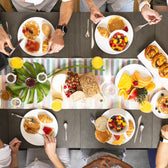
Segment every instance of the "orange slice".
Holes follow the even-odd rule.
[[[150,102],[146,100],[144,101],[143,102],[139,104],[139,107],[142,112],[148,113],[152,112],[152,106]]]
[[[22,58],[18,57],[12,57],[14,58],[10,58],[9,62],[9,66],[13,68],[18,69],[22,67],[24,63]]]
[[[55,99],[52,104],[51,107],[53,111],[60,111],[62,108],[62,100],[60,99]]]
[[[146,88],[148,92],[153,92],[153,91],[155,87],[155,83],[151,82],[147,85],[147,87]]]
[[[92,61],[92,66],[95,68],[101,68],[103,65],[103,59],[101,57],[97,56],[93,58]]]

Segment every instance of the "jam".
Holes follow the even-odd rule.
[[[33,53],[39,51],[40,45],[41,44],[37,41],[29,40],[27,40],[27,42],[25,46],[25,47],[29,53],[30,52]]]
[[[31,88],[35,87],[36,83],[36,80],[33,78],[28,78],[25,82],[27,86],[27,87]]]

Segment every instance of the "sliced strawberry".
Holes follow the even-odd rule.
[[[115,139],[118,140],[120,139],[120,135],[114,135]]]

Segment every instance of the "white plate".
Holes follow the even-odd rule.
[[[96,25],[95,34],[95,40],[99,48],[103,51],[109,54],[118,54],[123,52],[127,50],[124,50],[120,52],[115,51],[110,47],[109,43],[109,39],[105,38],[101,36],[97,29],[97,27],[101,27],[99,26],[107,28],[108,21],[113,17],[117,16],[119,15],[112,15],[108,16],[101,20],[97,26]],[[128,38],[129,42],[128,46],[129,45],[127,49],[128,49],[131,44],[133,40],[133,29],[131,25],[128,20],[121,16],[120,16],[124,21],[126,26],[128,27]]]
[[[152,77],[150,72],[143,66],[138,64],[131,64],[126,66],[125,66],[121,69],[120,70],[117,74],[115,80],[115,85],[118,89],[118,85],[123,74],[123,73],[127,73],[129,76],[134,74],[135,71],[139,71],[140,72],[140,76],[144,78],[146,78],[150,76]]]
[[[159,109],[155,109],[157,106],[157,101],[160,96],[161,98],[161,95],[162,93],[167,96],[168,96],[168,91],[164,90],[160,90],[162,91],[158,91],[153,97],[151,101],[152,106],[152,110],[155,115],[159,118],[164,119],[168,119],[168,114],[159,113],[158,110]]]
[[[43,18],[39,17],[32,17],[28,19],[23,22],[19,28],[17,36],[18,37],[18,41],[23,38],[25,39],[20,43],[20,47],[21,47],[23,51],[32,56],[42,56],[48,53],[43,53],[42,50],[42,46],[43,42],[47,37],[43,34],[42,29],[42,24],[44,24],[45,23],[50,25],[51,27],[51,35],[53,34],[55,30],[54,29],[53,25],[47,20]],[[23,30],[23,26],[29,21],[34,21],[39,25],[40,29],[40,32],[39,36],[34,40],[40,41],[40,48],[38,52],[32,53],[28,52],[25,48],[25,45],[27,41],[27,39],[24,35],[22,31]]]
[[[158,70],[158,69],[153,68],[150,60],[149,62],[145,57],[145,49],[137,56],[138,58],[144,65],[152,74],[154,78],[154,81],[156,81],[156,85],[159,87],[163,87],[167,89],[168,89],[168,84],[166,85],[164,84],[168,83],[168,79],[166,78],[164,78],[160,77]],[[150,44],[148,45],[156,45],[154,46],[158,47],[160,53],[162,53],[168,60],[168,56],[156,41],[154,41]]]
[[[117,108],[115,109],[110,109],[104,112],[103,115],[104,117],[108,118],[112,116],[113,115],[120,115],[120,114],[124,116],[124,117],[128,119],[128,121],[131,120],[134,126],[134,130],[129,138],[125,132],[124,135],[125,139],[124,143],[121,144],[123,144],[127,143],[133,136],[136,128],[135,123],[135,121],[132,115],[127,111],[122,109],[117,109]],[[112,135],[111,139],[108,141],[106,142],[112,145],[114,144],[112,144],[115,139],[114,135]]]
[[[53,122],[51,123],[45,124],[39,121],[40,123],[40,128],[39,133],[44,134],[43,130],[42,130],[44,126],[47,126],[55,129],[53,134],[51,135],[55,137],[57,135],[58,129],[58,124],[56,119],[54,115],[48,111],[43,109],[34,109],[36,110],[32,110],[27,113],[26,113],[24,117],[30,117],[32,116],[38,119],[38,114],[46,114],[53,119]],[[37,134],[29,134],[25,131],[23,126],[25,119],[22,119],[21,122],[20,127],[21,133],[25,140],[31,144],[36,146],[40,146],[44,145],[44,140],[42,136],[43,135]]]

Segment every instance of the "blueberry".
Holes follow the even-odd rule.
[[[168,103],[168,101],[167,99],[165,103]]]
[[[157,110],[157,107],[155,107],[155,110]]]
[[[158,113],[161,113],[159,110]]]
[[[164,93],[161,93],[161,96],[164,96]]]

